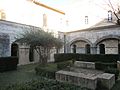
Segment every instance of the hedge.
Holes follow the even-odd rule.
[[[69,65],[69,67],[73,65],[73,63],[70,59],[70,61],[66,61],[57,63],[57,69],[59,70],[67,68]]]
[[[0,57],[0,72],[9,71],[9,70],[13,70],[17,69],[18,59],[18,57],[12,56],[10,57]]]
[[[35,67],[36,74],[40,76],[45,77],[51,79],[55,79],[55,73],[57,70],[57,64],[53,63],[49,63],[51,64],[41,65],[41,64]]]
[[[31,80],[27,82],[22,83],[18,83],[10,85],[0,90],[91,90],[89,89],[84,89],[79,86],[67,83],[59,82],[55,80],[45,79],[42,78],[38,80]]]
[[[116,54],[81,54],[75,53],[77,54],[73,53],[63,53],[59,54],[55,54],[55,56],[54,54],[55,62],[60,62],[70,60],[84,61],[93,62],[103,62],[107,63],[114,62],[115,63],[120,60],[119,57],[120,59],[120,55]]]
[[[107,63],[99,62],[95,62],[95,68],[98,70],[104,70],[110,68],[117,68],[117,63]]]
[[[68,66],[72,66],[73,62],[71,61],[64,61],[66,62],[53,63],[49,63],[45,65],[41,65],[41,64],[35,67],[35,70],[37,75],[51,79],[55,79],[55,73],[59,70],[67,68]]]

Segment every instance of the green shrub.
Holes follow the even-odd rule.
[[[40,80],[32,80],[24,83],[20,83],[18,84],[19,83],[11,85],[10,85],[6,87],[3,89],[1,90],[84,90],[79,86],[78,86],[71,84],[61,82],[55,81],[57,80],[53,80],[45,79],[41,78]],[[86,90],[90,90],[88,89],[83,89]]]
[[[71,61],[66,61],[57,63],[57,68],[58,70],[67,68],[68,67],[72,66],[73,62],[70,60]]]
[[[71,53],[63,53],[59,54],[55,54],[54,56],[55,60],[55,62],[59,62],[73,60],[82,61],[95,62],[103,62],[108,63],[112,62],[116,63],[117,61],[118,59],[119,61],[119,55],[113,54],[85,54]]]
[[[52,79],[55,79],[55,72],[57,72],[59,70],[67,68],[67,66],[72,66],[72,63],[74,62],[70,61],[67,61],[63,62],[55,63],[51,63],[44,65],[39,65],[35,68],[36,74],[41,76],[44,77]]]
[[[103,70],[109,68],[117,68],[117,63],[109,63],[99,62],[95,62],[95,68],[98,70]]]
[[[72,60],[76,60],[78,58],[76,57],[80,55],[79,54],[71,53],[61,53],[59,54],[54,54],[55,62],[60,62]]]
[[[57,65],[55,63],[51,63],[49,64],[43,65],[39,65],[35,68],[36,74],[41,76],[44,77],[52,79],[55,79],[55,73],[57,70]]]
[[[0,72],[2,72],[11,70],[15,70],[17,67],[18,61],[18,57],[12,56],[10,57],[0,57]]]

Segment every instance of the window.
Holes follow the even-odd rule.
[[[29,52],[29,60],[30,62],[34,61],[34,48],[31,46],[30,45]]]
[[[43,27],[47,27],[47,15],[45,14],[43,14]]]
[[[5,20],[6,19],[6,15],[4,11],[5,10],[0,10],[0,19]]]
[[[90,45],[88,44],[85,45],[85,50],[86,54],[90,54]]]
[[[99,46],[100,54],[105,54],[105,45],[104,44],[100,44]]]
[[[66,20],[66,26],[69,26],[69,22],[70,21]]]
[[[73,45],[73,53],[76,53],[76,45]]]
[[[110,9],[108,12],[108,21],[112,21],[112,11]]]
[[[88,16],[85,16],[85,24],[88,24]]]
[[[118,44],[118,54],[120,54],[120,44]]]

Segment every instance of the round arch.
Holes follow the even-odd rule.
[[[84,41],[86,42],[91,46],[92,46],[92,42],[87,39],[80,37],[81,38],[76,38],[74,39],[70,42],[69,43],[70,47],[73,43],[80,41]]]
[[[107,35],[109,36],[104,36],[101,38],[95,41],[94,45],[96,46],[97,45],[101,42],[105,40],[111,39],[115,39],[120,40],[120,36],[114,35]]]

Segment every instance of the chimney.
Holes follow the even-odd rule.
[[[108,12],[108,21],[111,22],[112,20],[112,11],[110,9]]]

